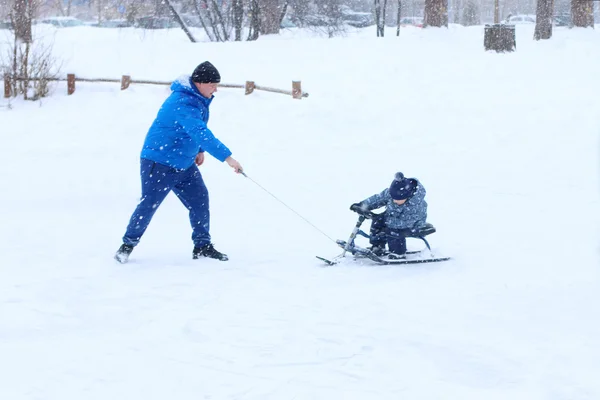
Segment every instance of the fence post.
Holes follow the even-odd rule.
[[[131,77],[128,75],[123,75],[121,81],[121,90],[125,90],[128,89],[129,86],[131,81]]]
[[[247,95],[251,94],[254,90],[255,89],[255,85],[254,81],[246,81],[245,86],[245,94]]]
[[[72,95],[75,91],[75,74],[67,74],[67,81],[68,91],[68,95]]]
[[[11,97],[12,92],[11,87],[11,82],[10,75],[7,73],[5,73],[4,76],[4,98],[8,98]]]
[[[302,92],[301,85],[301,81],[293,81],[292,84],[292,95],[294,99],[302,99]]]

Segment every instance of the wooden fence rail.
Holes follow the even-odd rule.
[[[172,81],[164,81],[142,80],[133,79],[128,75],[123,75],[121,79],[99,78],[86,78],[76,77],[75,74],[67,74],[67,78],[45,78],[46,81],[67,82],[67,92],[69,96],[74,93],[76,89],[76,82],[90,82],[113,83],[121,83],[121,90],[126,90],[132,84],[139,84],[162,85],[168,86],[172,84]],[[309,93],[302,92],[301,81],[292,81],[292,90],[286,90],[257,85],[252,81],[248,81],[244,84],[235,84],[221,83],[217,86],[221,88],[236,88],[245,89],[245,95],[251,94],[254,90],[258,90],[275,93],[290,95],[295,99],[301,99],[304,97],[308,97]],[[14,77],[9,74],[4,74],[4,97],[9,98],[12,94],[12,85],[13,81],[24,81],[25,79],[21,77]],[[35,81],[41,79],[35,78],[29,78],[28,81]]]

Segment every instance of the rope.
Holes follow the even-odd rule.
[[[311,226],[316,230],[333,242],[337,243],[336,241],[304,217],[281,200],[253,179],[248,176],[247,174],[242,171],[239,171],[242,175],[251,181],[264,191],[291,211]]]

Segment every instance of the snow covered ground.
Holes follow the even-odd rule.
[[[600,398],[600,277],[600,165],[600,31],[556,29],[552,41],[533,42],[532,27],[517,27],[517,52],[508,55],[483,52],[483,26],[448,30],[404,29],[401,37],[375,38],[371,29],[329,40],[296,30],[250,43],[190,43],[179,30],[149,32],[87,28],[42,31],[64,63],[63,70],[79,76],[171,80],[207,59],[216,64],[226,84],[253,80],[262,85],[290,89],[292,79],[300,79],[310,97],[300,101],[278,94],[221,89],[211,107],[210,127],[232,150],[250,176],[332,238],[346,239],[356,221],[348,206],[385,188],[397,170],[420,179],[428,191],[429,218],[439,231],[430,237],[433,247],[454,259],[445,263],[406,267],[385,267],[347,263],[324,269],[314,257],[338,255],[337,246],[255,185],[210,157],[201,169],[211,194],[212,234],[217,248],[229,254],[231,261],[191,260],[191,232],[185,210],[173,195],[162,205],[128,265],[118,265],[111,259],[139,197],[138,157],[144,135],[169,89],[135,84],[122,93],[117,84],[78,84],[76,94],[66,97],[66,84],[56,85],[53,96],[38,103],[15,101],[0,108],[0,135],[5,148],[0,161],[0,253],[0,400],[193,399],[474,399],[579,400]]]

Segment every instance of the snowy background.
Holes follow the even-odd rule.
[[[533,42],[533,27],[517,26],[517,51],[508,55],[483,52],[483,27],[443,29],[403,29],[401,37],[375,38],[374,29],[353,31],[343,38],[325,39],[296,29],[255,42],[191,44],[180,30],[97,29],[89,27],[39,31],[63,62],[62,71],[88,77],[171,80],[209,59],[220,71],[224,84],[255,80],[256,84],[291,89],[291,80],[300,80],[310,97],[301,100],[260,91],[246,97],[240,89],[220,89],[212,105],[209,126],[231,150],[250,176],[332,238],[346,240],[356,220],[348,206],[386,188],[397,171],[419,178],[428,191],[429,219],[439,230],[429,238],[435,250],[453,261],[406,267],[348,263],[326,268],[314,257],[339,255],[337,246],[247,179],[210,157],[201,168],[211,196],[213,242],[231,261],[191,260],[191,231],[186,211],[173,194],[163,203],[128,265],[118,265],[112,258],[140,195],[139,153],[146,132],[168,92],[168,87],[135,85],[121,92],[118,84],[78,83],[75,95],[66,96],[66,82],[55,85],[53,95],[41,102],[1,101],[0,224],[0,400],[205,399],[467,399],[580,400],[600,398],[600,215],[600,31],[557,28],[551,41]],[[0,30],[1,48],[9,34]]]

